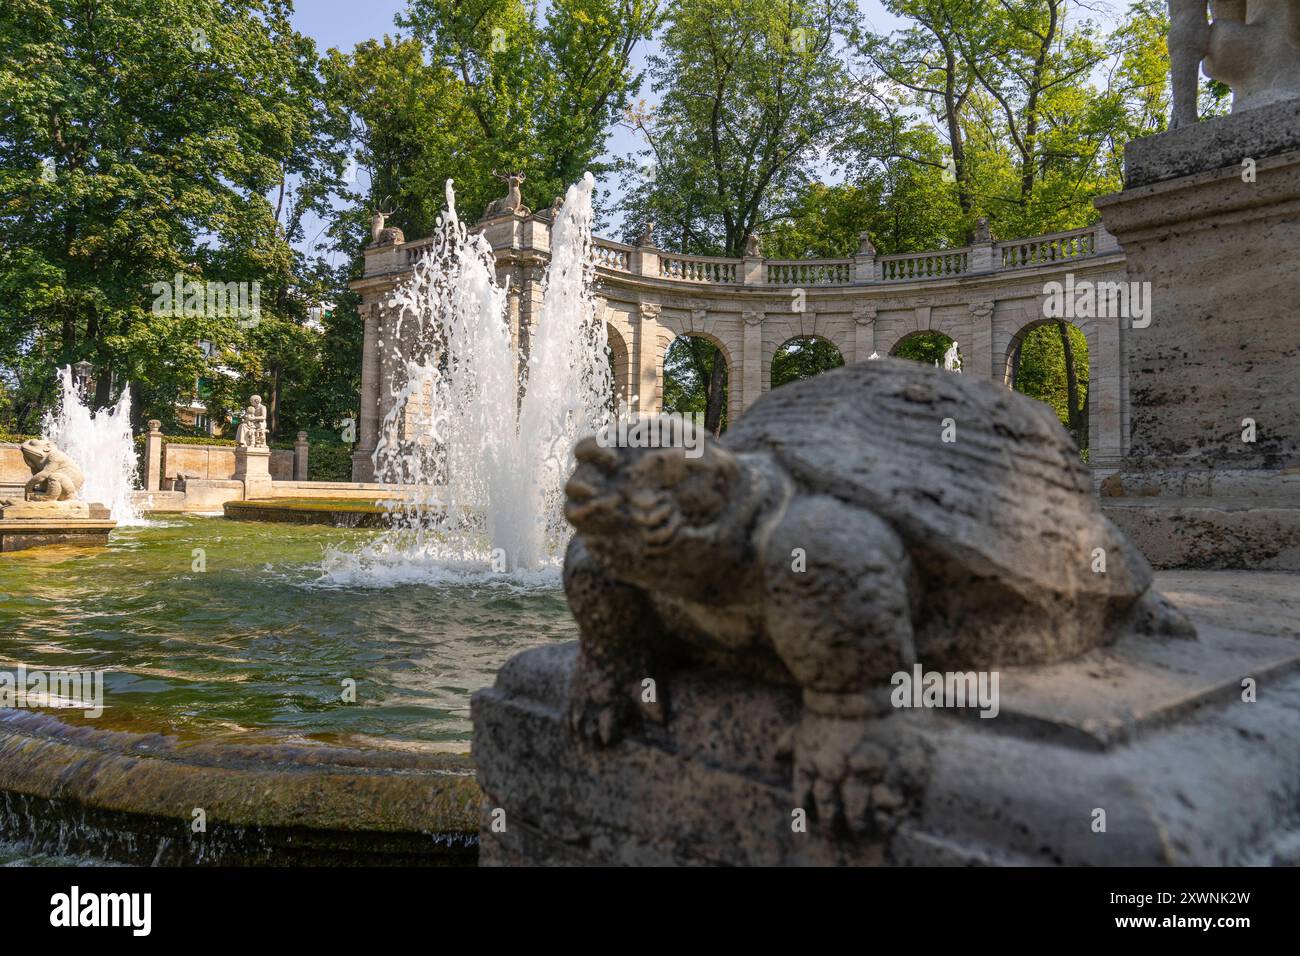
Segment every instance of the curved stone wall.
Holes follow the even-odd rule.
[[[1127,282],[1123,255],[1113,237],[1100,226],[1010,242],[983,241],[960,249],[886,256],[865,252],[849,259],[781,261],[754,256],[738,259],[678,255],[653,248],[596,239],[598,289],[614,358],[617,390],[644,413],[661,408],[664,357],[678,335],[700,335],[720,346],[728,367],[729,417],[733,419],[770,387],[773,357],[791,339],[813,335],[834,344],[847,363],[890,354],[907,336],[926,331],[939,331],[958,342],[965,374],[979,374],[1007,384],[1016,342],[1044,320],[1045,286],[1054,281]],[[361,294],[365,329],[360,423],[352,477],[359,482],[373,479],[371,459],[382,417],[388,410],[403,347],[385,302],[429,244],[429,239],[367,248],[365,276],[351,285]],[[1127,318],[1074,318],[1088,342],[1090,370],[1089,425],[1090,462],[1098,470],[1112,470],[1126,450],[1127,414],[1122,358]],[[525,342],[540,300],[541,280],[549,255],[549,220],[509,214],[479,223],[497,254],[499,280],[510,282],[510,319],[514,340]]]

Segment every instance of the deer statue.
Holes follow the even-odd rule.
[[[372,216],[372,245],[383,245],[404,243],[404,233],[400,228],[392,227],[385,228],[386,219],[396,211],[391,202],[391,197],[386,197],[376,207]]]
[[[501,174],[494,170],[492,175],[508,184],[508,189],[506,195],[489,203],[485,210],[483,218],[489,218],[510,213],[516,213],[526,216],[531,215],[531,210],[522,203],[520,187],[526,178],[523,172]]]

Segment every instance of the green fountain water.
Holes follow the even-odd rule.
[[[177,516],[115,532],[107,549],[92,551],[48,547],[0,556],[0,668],[104,670],[104,715],[92,720],[74,709],[53,711],[60,719],[104,729],[157,732],[189,739],[229,735],[337,743],[366,747],[427,748],[469,740],[469,695],[491,682],[498,667],[519,649],[545,641],[571,639],[577,634],[557,581],[532,586],[494,574],[392,588],[353,588],[322,583],[321,563],[326,547],[357,546],[376,532]],[[344,701],[345,681],[356,681],[356,703]]]

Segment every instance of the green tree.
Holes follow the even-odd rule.
[[[0,12],[0,364],[19,380],[14,425],[30,429],[52,397],[54,367],[86,358],[95,365],[96,401],[104,405],[130,380],[135,413],[174,420],[174,402],[250,342],[248,316],[197,311],[157,314],[155,283],[184,280],[260,283],[263,318],[294,322],[304,309],[298,288],[303,262],[293,248],[307,211],[324,212],[345,160],[337,145],[342,116],[323,99],[313,43],[292,30],[289,4],[280,0],[10,0]]]
[[[844,361],[839,349],[827,340],[809,336],[794,339],[784,344],[774,355],[771,370],[771,387],[776,388],[790,382],[802,380],[831,369],[843,366]]]

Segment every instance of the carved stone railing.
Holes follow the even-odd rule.
[[[793,287],[803,287],[851,284],[854,278],[854,259],[808,259],[804,260],[765,260],[766,285]]]
[[[596,237],[593,242],[595,265],[600,273],[698,285],[795,288],[836,287],[951,279],[1039,267],[1120,252],[1115,239],[1099,225],[1025,239],[995,242],[987,240],[959,248],[877,256],[868,251],[849,258],[781,260],[758,257],[736,258],[672,254],[649,245],[633,245]],[[550,245],[544,241],[549,221],[521,218],[486,224],[494,248],[522,250],[536,248],[545,253]],[[366,251],[366,276],[388,275],[410,269],[433,241],[426,238],[403,243],[369,247]],[[508,227],[512,232],[493,232]]]
[[[883,282],[900,281],[912,281],[924,279],[947,278],[970,272],[970,247],[958,249],[932,252],[897,254],[877,257],[878,279]]]
[[[741,260],[721,257],[691,256],[673,256],[661,254],[659,258],[659,274],[661,278],[705,284],[739,284]]]
[[[1095,255],[1097,251],[1097,231],[1094,227],[1019,240],[997,243],[998,254],[994,261],[1003,269],[1024,267]]]
[[[635,251],[634,246],[598,238],[593,241],[593,251],[597,267],[618,272],[630,272],[632,268],[632,258]]]

